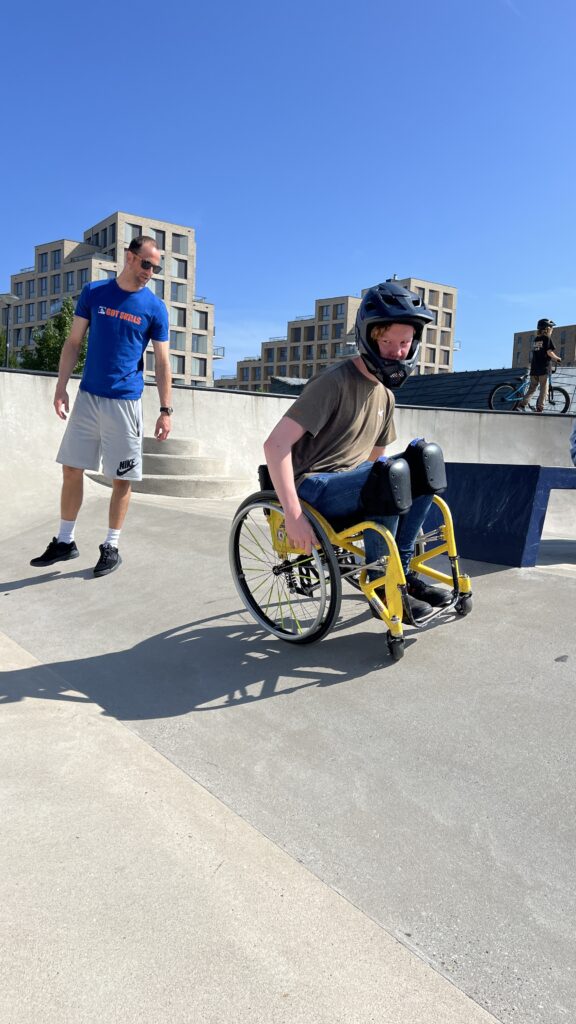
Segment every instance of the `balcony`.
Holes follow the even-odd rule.
[[[214,359],[219,359],[225,356],[225,346],[213,346],[212,355]]]

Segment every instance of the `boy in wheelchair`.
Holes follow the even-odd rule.
[[[366,518],[387,528],[395,537],[407,585],[405,621],[423,622],[435,609],[449,605],[453,597],[448,588],[430,584],[409,570],[416,540],[433,500],[433,490],[412,496],[412,504],[403,516],[398,514],[399,505],[385,501],[386,488],[390,492],[390,463],[383,490],[378,478],[385,475],[385,447],[397,438],[393,417],[395,404],[392,390],[400,387],[416,365],[423,329],[434,317],[417,295],[389,280],[367,290],[358,311],[355,328],[359,355],[331,367],[312,379],[268,437],[263,447],[270,476],[284,513],[286,532],[291,543],[309,555],[316,540],[312,526],[304,514],[300,501],[305,501],[331,522],[355,522]],[[373,530],[365,530],[364,547],[370,580],[382,576],[377,564],[386,552],[382,536]]]

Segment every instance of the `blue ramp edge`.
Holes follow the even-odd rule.
[[[448,487],[443,496],[448,502],[453,516],[458,553],[463,557],[486,562],[519,567],[535,566],[550,493],[554,489],[576,489],[576,469],[522,465],[464,463],[446,463]],[[439,514],[433,507],[424,527],[429,529],[440,522]]]

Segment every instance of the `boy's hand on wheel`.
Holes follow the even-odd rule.
[[[307,554],[311,554],[312,547],[319,543],[309,522],[302,512],[296,515],[285,515],[285,523],[287,535],[292,546],[302,549]]]

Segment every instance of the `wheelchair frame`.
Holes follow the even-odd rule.
[[[263,490],[250,495],[239,506],[233,521],[229,546],[230,566],[237,590],[246,607],[260,624],[278,638],[294,643],[311,643],[328,634],[340,610],[342,578],[364,594],[374,615],[388,627],[387,644],[393,660],[399,660],[404,654],[403,617],[405,613],[413,626],[421,628],[432,620],[453,610],[460,615],[467,615],[472,609],[471,577],[460,572],[451,513],[445,501],[435,494],[433,501],[442,514],[442,523],[419,537],[410,569],[452,588],[452,599],[449,605],[435,609],[425,620],[413,621],[406,598],[406,582],[395,539],[385,527],[367,519],[338,530],[307,502],[300,503],[318,541],[310,556],[290,543],[286,534],[283,511],[274,490]],[[387,552],[379,562],[366,566],[364,558],[363,532],[368,529],[378,532],[384,540]],[[450,560],[451,576],[433,568],[427,563],[445,553]],[[381,569],[378,579],[368,579],[368,570]],[[385,600],[376,592],[383,587]]]

